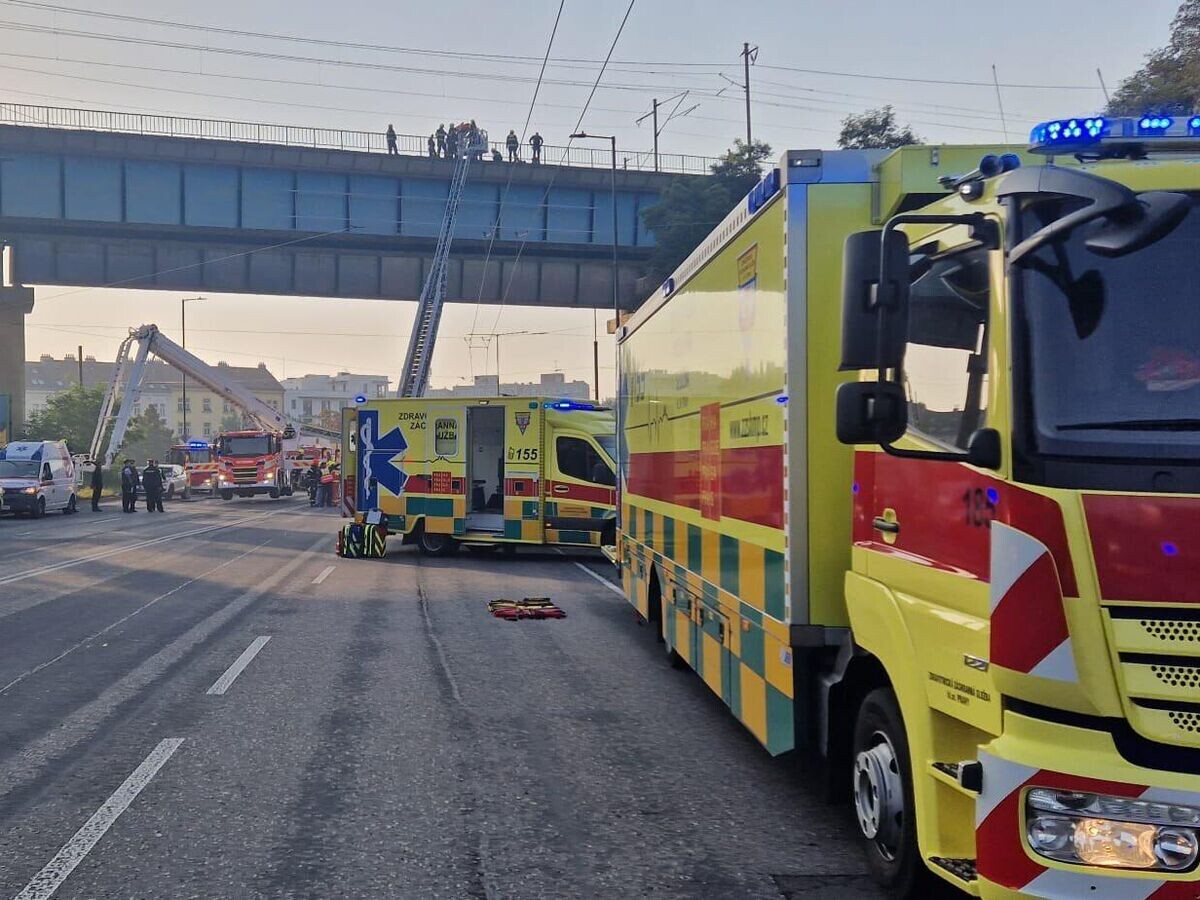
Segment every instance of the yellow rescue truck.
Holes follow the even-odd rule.
[[[772,755],[798,749],[802,769],[827,780],[855,812],[869,866],[896,895],[925,896],[935,876],[981,897],[1200,898],[1200,443],[1200,210],[1200,117],[1147,116],[1135,120],[1080,117],[1039,125],[1031,148],[911,147],[894,151],[790,151],[624,327],[620,339],[621,504],[618,553],[628,600],[659,629],[671,657],[693,668]]]
[[[461,545],[543,544],[600,547],[615,544],[615,425],[613,413],[594,404],[554,398],[360,399],[356,407],[345,410],[343,418],[343,482],[346,512],[380,510],[388,515],[389,528],[433,556],[451,552]]]

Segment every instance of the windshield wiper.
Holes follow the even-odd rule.
[[[1200,431],[1200,419],[1194,418],[1180,418],[1178,419],[1159,419],[1131,420],[1073,423],[1055,426],[1057,430],[1126,430],[1167,431]]]

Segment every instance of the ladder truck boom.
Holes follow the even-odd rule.
[[[468,169],[473,156],[488,147],[486,132],[479,131],[473,143],[468,138],[460,145],[448,196],[447,203],[430,269],[423,287],[396,396],[402,398],[422,397],[427,386],[431,359],[446,293],[447,267],[459,205],[464,192]]]
[[[248,390],[227,378],[216,369],[168,338],[153,323],[136,329],[123,341],[119,350],[113,379],[107,390],[90,449],[91,458],[99,459],[108,425],[113,427],[103,457],[104,464],[110,464],[124,439],[133,407],[138,401],[147,358],[152,354],[240,409],[259,427],[267,431],[283,432],[288,429],[329,437],[339,437],[339,431],[293,422],[284,414],[261,400]],[[131,352],[136,342],[137,349],[131,360]]]

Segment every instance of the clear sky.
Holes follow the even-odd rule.
[[[748,6],[713,0],[637,0],[608,70],[583,122],[583,128],[617,134],[622,148],[649,149],[650,125],[634,123],[654,99],[690,91],[681,109],[700,106],[663,129],[661,151],[716,156],[745,131],[739,54],[744,40],[760,48],[751,73],[754,134],[780,151],[789,147],[832,147],[843,115],[888,102],[928,142],[957,143],[1022,140],[1038,119],[1092,112],[1103,105],[1097,66],[1111,89],[1166,38],[1177,0],[1095,1],[1086,5],[1030,0],[1003,3],[763,0]],[[522,128],[559,3],[555,0],[419,2],[276,0],[141,3],[127,0],[0,0],[0,97],[17,102],[379,131],[392,121],[400,133],[427,134],[443,121],[475,118],[495,136]],[[347,369],[396,376],[415,306],[406,302],[307,300],[213,295],[188,307],[189,345],[207,358],[241,364],[263,361],[279,376]],[[503,379],[529,379],[546,370],[591,381],[592,314],[577,311],[451,307],[446,310],[432,381],[442,387],[495,369],[495,341],[487,355],[462,337],[469,332],[550,332],[500,338]],[[125,328],[152,320],[171,333],[179,326],[179,293],[39,288],[27,335],[28,355],[71,353],[80,342],[88,354],[110,359]],[[551,145],[571,132],[627,5],[626,0],[566,0],[546,76],[530,123]],[[232,34],[214,28],[389,47],[381,50]],[[611,341],[602,335],[602,394],[612,392]],[[83,10],[200,26],[196,29],[82,14]],[[991,65],[1001,81],[1002,123]],[[460,59],[446,51],[503,57]]]

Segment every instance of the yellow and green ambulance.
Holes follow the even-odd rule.
[[[791,150],[620,331],[621,510],[617,554],[628,599],[657,629],[673,660],[693,668],[771,755],[796,751],[803,774],[826,782],[853,809],[870,870],[894,896],[934,897],[938,879],[985,898],[1200,898],[1200,293],[1196,288],[1200,219],[1200,116],[1147,115],[1130,120],[1089,116],[1043,123],[1028,148],[915,146],[892,152]]]
[[[489,398],[363,399],[343,414],[343,465],[344,513],[351,515],[377,509],[387,514],[390,530],[434,556],[451,552],[459,546],[541,544],[598,548],[615,544],[615,423],[613,413],[592,403],[545,397],[493,397]]]

